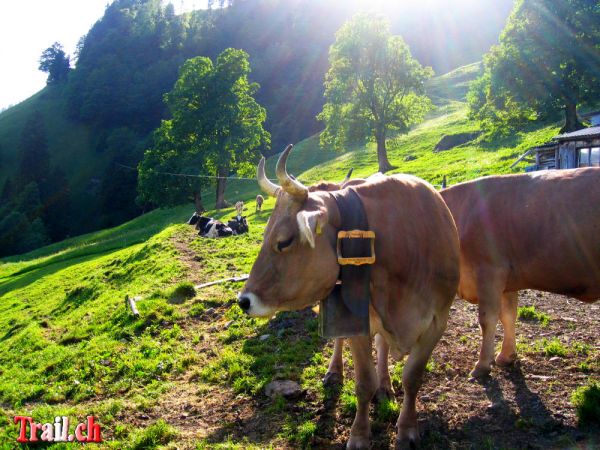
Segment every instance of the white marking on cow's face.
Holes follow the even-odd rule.
[[[250,306],[246,312],[249,316],[254,317],[263,317],[268,318],[274,315],[276,311],[263,304],[259,297],[255,294],[251,292],[247,292],[239,296],[241,298],[242,295],[250,300]]]

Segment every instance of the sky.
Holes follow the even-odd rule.
[[[80,37],[87,33],[93,24],[103,16],[105,8],[113,0],[2,0],[0,12],[0,58],[2,62],[0,72],[0,111],[29,97],[44,87],[48,75],[38,70],[40,54],[55,42],[61,42],[66,53],[72,55]],[[177,12],[203,6],[204,1],[200,0],[172,0]]]

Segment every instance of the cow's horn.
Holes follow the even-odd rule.
[[[265,194],[275,197],[277,196],[277,192],[281,187],[272,182],[266,177],[265,172],[265,159],[266,158],[262,157],[258,164],[257,171],[257,180],[260,187]]]
[[[341,184],[343,184],[350,180],[351,175],[353,171],[353,168],[350,168],[347,174]]]
[[[308,188],[287,173],[286,164],[289,154],[293,147],[290,143],[281,154],[278,160],[276,168],[276,175],[284,191],[296,199],[303,201],[308,197]]]

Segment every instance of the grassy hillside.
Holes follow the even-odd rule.
[[[316,410],[331,394],[320,386],[331,347],[318,337],[316,316],[310,311],[281,314],[270,322],[245,317],[234,302],[240,284],[226,283],[190,293],[190,285],[248,272],[260,246],[262,234],[275,201],[268,198],[263,213],[254,214],[254,202],[248,203],[249,234],[220,240],[199,239],[184,221],[192,211],[191,205],[154,211],[120,226],[74,238],[0,262],[0,448],[14,448],[17,430],[11,418],[16,414],[31,414],[38,421],[51,421],[55,415],[67,415],[76,421],[94,413],[99,419],[107,448],[271,448],[300,447],[312,442],[317,429]],[[437,184],[445,174],[452,183],[491,173],[507,173],[515,157],[528,147],[544,141],[556,133],[558,126],[543,126],[491,144],[476,141],[436,154],[433,148],[443,135],[477,130],[467,119],[463,101],[465,73],[476,74],[472,66],[433,81],[439,107],[427,121],[406,135],[389,140],[390,159],[399,172],[413,173]],[[298,144],[290,159],[289,170],[305,182],[342,179],[349,167],[355,167],[355,176],[368,176],[377,170],[374,145],[337,154],[319,149],[317,135]],[[265,384],[280,377],[299,381],[308,394],[294,405],[282,399],[267,400],[262,392]],[[254,181],[229,182],[226,197],[231,201],[252,199],[258,191]],[[339,397],[340,419],[346,430],[356,402],[349,379]],[[232,434],[241,413],[254,425],[254,431],[241,438]],[[376,413],[379,426],[389,426],[397,406],[391,403]],[[124,303],[125,296],[143,296],[138,303],[140,318],[132,317]],[[590,371],[600,374],[596,350],[588,355]],[[393,379],[398,383],[402,365],[393,366]],[[226,218],[234,214],[230,208],[215,215]],[[273,159],[267,169],[273,177]]]

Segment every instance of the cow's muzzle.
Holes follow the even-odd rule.
[[[271,317],[276,311],[269,307],[263,304],[260,298],[255,294],[251,292],[244,292],[238,295],[238,306],[247,314],[252,317]]]
[[[238,305],[242,310],[242,311],[246,312],[250,309],[251,303],[250,297],[246,295],[240,295],[238,299]]]

